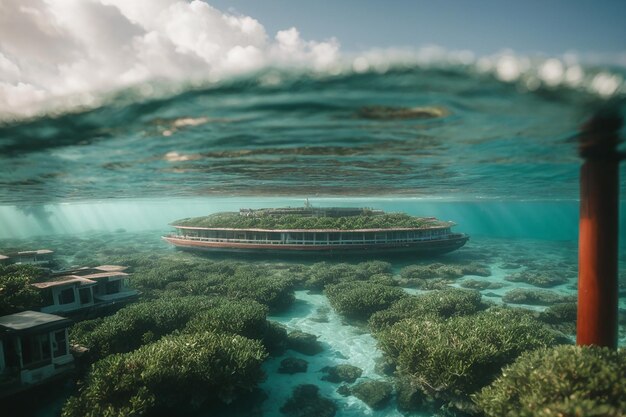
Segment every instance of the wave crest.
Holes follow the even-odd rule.
[[[522,91],[564,88],[608,98],[625,95],[624,71],[618,67],[611,70],[585,64],[585,57],[569,54],[559,57],[529,57],[506,51],[490,56],[477,57],[470,51],[448,51],[435,45],[413,50],[387,49],[352,55],[341,54],[338,40],[313,41],[302,39],[296,27],[280,31],[271,39],[262,24],[252,17],[221,12],[203,1],[160,0],[9,0],[3,3],[3,11],[0,15],[0,120],[5,122],[92,108],[120,100],[124,102],[173,95],[193,88],[217,86],[236,77],[254,77],[261,86],[280,86],[284,80],[302,76],[327,77],[373,72],[384,73],[402,68],[433,68],[457,69],[470,75],[487,74],[503,82],[517,84]],[[626,67],[626,57],[620,56],[615,62]],[[280,68],[274,72],[267,68]]]

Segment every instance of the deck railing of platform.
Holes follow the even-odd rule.
[[[186,240],[212,242],[235,243],[262,244],[279,244],[283,245],[296,244],[323,245],[365,244],[408,243],[414,242],[433,241],[449,239],[450,236],[459,237],[455,234],[448,236],[446,235],[423,238],[401,239],[380,239],[358,240],[339,240],[335,241],[309,240],[275,240],[253,239],[216,238],[211,238],[183,235],[172,235],[169,237]]]

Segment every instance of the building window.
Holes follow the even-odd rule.
[[[19,357],[17,353],[17,346],[11,340],[6,339],[1,341],[0,341],[5,355],[4,360],[5,358],[5,368],[19,368],[20,364],[19,361]]]
[[[105,292],[107,295],[110,294],[116,294],[120,292],[121,288],[120,284],[121,284],[120,280],[116,280],[114,281],[110,281],[106,283],[106,288]]]
[[[92,299],[91,288],[81,288],[80,290],[79,288],[79,293],[80,303],[82,304],[86,304],[91,303]]]
[[[290,240],[295,241],[299,241],[303,240],[303,233],[292,232],[287,235],[288,236],[287,239]]]
[[[73,288],[69,288],[61,291],[58,295],[59,304],[63,305],[64,304],[69,304],[74,302],[75,300],[74,290]]]
[[[63,330],[55,331],[53,341],[53,357],[57,357],[62,356],[67,354],[67,345],[66,332],[64,328]]]
[[[54,301],[52,292],[51,288],[46,290],[42,291],[42,306],[50,306],[54,305]]]
[[[26,366],[40,362],[42,362],[50,359],[50,346],[49,333],[37,335],[25,336],[21,337],[22,358],[24,366]]]

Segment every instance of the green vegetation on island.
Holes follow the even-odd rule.
[[[246,229],[252,228],[263,229],[334,229],[341,230],[399,228],[425,228],[441,226],[449,226],[448,222],[443,222],[430,218],[410,216],[404,213],[366,214],[342,217],[320,216],[303,216],[294,214],[243,216],[236,212],[223,212],[201,217],[181,219],[172,223],[173,226],[201,227],[206,228],[223,228]]]

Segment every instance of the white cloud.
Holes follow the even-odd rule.
[[[337,63],[339,56],[339,43],[334,39],[323,42],[303,40],[295,28],[279,32],[273,40],[258,21],[247,16],[224,13],[202,1],[162,0],[0,0],[0,115],[29,116],[55,105],[69,106],[94,104],[101,93],[155,80],[178,81],[216,80],[235,74],[254,71],[269,65],[301,66],[325,71]]]
[[[274,61],[284,65],[289,63],[306,62],[312,64],[315,69],[320,70],[329,70],[333,66],[338,64],[339,58],[339,45],[336,39],[333,38],[326,42],[306,41],[301,38],[297,29],[294,27],[278,32],[275,37],[276,42],[273,46],[271,55]]]
[[[12,62],[1,53],[0,54],[0,79],[6,82],[15,82],[19,81],[20,76],[21,72],[17,65]]]
[[[333,74],[345,71],[382,73],[393,67],[447,65],[471,66],[481,73],[490,73],[504,82],[520,83],[530,90],[543,87],[551,88],[563,85],[608,97],[623,93],[625,88],[623,77],[589,68],[588,64],[612,63],[626,67],[626,54],[608,55],[604,54],[585,55],[569,52],[561,58],[530,58],[507,51],[484,57],[476,57],[469,51],[450,51],[435,45],[427,45],[419,49],[397,49],[371,50],[341,60],[337,39],[317,41],[303,39],[295,27],[269,35],[262,24],[252,17],[223,12],[199,0],[0,0],[0,120],[12,117],[28,117],[39,113],[101,104],[105,93],[137,85],[141,94],[159,94],[159,89],[218,80],[270,66],[293,67]],[[281,82],[278,75],[267,74],[259,80],[267,86]]]

